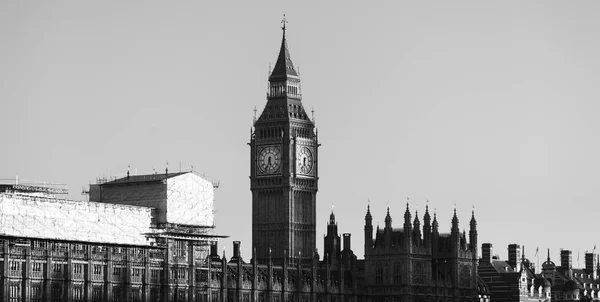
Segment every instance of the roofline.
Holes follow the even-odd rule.
[[[10,235],[0,234],[0,239],[16,239],[37,240],[48,241],[52,242],[71,243],[79,244],[98,245],[108,245],[122,247],[134,247],[153,248],[157,248],[161,249],[161,247],[154,246],[150,244],[145,245],[139,244],[133,244],[117,243],[94,241],[87,241],[73,240],[50,238],[37,237],[19,236],[14,236]]]

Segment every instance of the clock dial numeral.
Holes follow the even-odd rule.
[[[278,171],[281,163],[281,154],[280,149],[276,146],[267,146],[261,150],[258,156],[258,165],[259,171],[265,174],[272,174]]]
[[[311,150],[307,147],[303,147],[301,146],[297,148],[297,173],[304,174],[308,175],[312,173],[313,167],[313,156]]]

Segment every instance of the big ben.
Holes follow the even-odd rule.
[[[250,175],[252,196],[252,244],[256,251],[256,257],[259,263],[264,263],[270,259],[276,264],[305,262],[312,259],[316,248],[316,195],[318,188],[318,142],[313,123],[303,108],[300,78],[292,63],[287,45],[285,19],[283,23],[283,36],[277,61],[269,77],[269,86],[266,106],[254,124],[250,143],[251,149],[250,163],[251,169]]]

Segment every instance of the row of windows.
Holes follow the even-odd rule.
[[[270,89],[269,92],[271,96],[282,95],[280,94],[289,93],[298,95],[300,93],[300,89],[298,86],[292,85],[286,85],[283,83],[275,83],[270,85]]]

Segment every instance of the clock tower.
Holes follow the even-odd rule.
[[[252,243],[256,251],[256,257],[259,263],[265,263],[270,257],[277,265],[286,261],[290,264],[312,260],[316,247],[316,199],[318,175],[318,141],[314,129],[314,124],[304,110],[302,103],[300,78],[292,63],[286,40],[285,18],[283,22],[283,36],[277,61],[269,77],[269,86],[266,105],[259,117],[254,122],[250,144],[250,174],[252,198]]]

